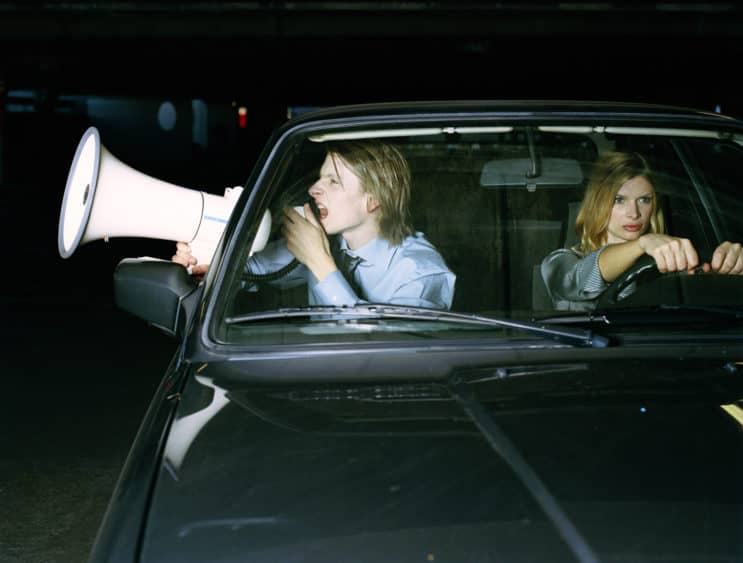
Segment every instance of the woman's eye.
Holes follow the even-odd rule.
[[[624,202],[624,198],[621,196],[617,196],[614,201],[616,205],[617,204],[623,204]]]
[[[641,197],[640,199],[639,197],[639,202],[642,204],[648,205],[652,203],[652,198],[648,197]]]

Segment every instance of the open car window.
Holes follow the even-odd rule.
[[[282,145],[267,177],[265,206],[273,220],[266,247],[261,251],[282,245],[281,210],[308,202],[308,188],[316,181],[329,144],[367,138],[387,143],[398,149],[409,165],[411,177],[410,215],[413,227],[434,246],[456,278],[451,306],[453,312],[527,320],[553,315],[561,310],[546,287],[539,265],[553,250],[579,245],[574,222],[596,161],[607,152],[628,151],[643,154],[653,172],[653,181],[668,233],[692,240],[702,261],[708,261],[720,241],[743,241],[743,205],[741,195],[743,155],[740,140],[703,130],[606,126],[600,122],[587,124],[536,122],[478,125],[468,121],[460,126],[456,124],[374,128],[350,132],[334,130],[296,134]],[[256,323],[228,323],[232,319],[254,313],[311,307],[302,264],[282,274],[277,261],[272,276],[251,279],[248,265],[254,239],[242,232],[240,249],[233,254],[223,291],[217,331],[220,340],[230,342],[279,342],[338,336],[357,339],[392,338],[417,338],[421,332],[427,335],[471,333],[473,327],[446,325],[437,330],[430,324],[405,322],[329,322],[327,317],[304,316],[290,322],[278,316],[273,323],[268,316]],[[666,280],[647,291],[641,288],[610,306],[624,307],[685,303],[736,307],[743,305],[743,279],[719,281],[722,276],[710,275],[695,281],[694,287],[684,287],[684,282]]]

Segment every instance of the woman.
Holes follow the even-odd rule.
[[[691,274],[700,264],[696,249],[690,240],[665,234],[665,223],[652,181],[652,174],[646,160],[640,154],[612,152],[603,154],[597,161],[574,226],[580,241],[574,248],[555,250],[544,259],[541,265],[541,273],[555,308],[559,310],[592,310],[604,290],[640,257],[644,254],[652,256],[661,273],[687,270]],[[705,272],[713,271],[723,274],[743,274],[743,252],[739,243],[722,242],[714,252],[711,262],[700,265]],[[625,297],[635,289],[630,286],[619,297]]]

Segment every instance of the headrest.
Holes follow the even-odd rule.
[[[580,243],[578,236],[575,230],[575,224],[578,212],[582,202],[578,201],[568,202],[568,217],[566,225],[564,247],[567,248],[571,248]]]
[[[580,185],[583,181],[583,172],[577,160],[562,158],[539,158],[535,168],[533,159],[528,158],[496,159],[488,162],[483,167],[480,179],[480,185],[487,188],[526,187],[530,192],[539,187],[557,187],[569,185]],[[536,167],[536,174],[530,177],[531,173]]]

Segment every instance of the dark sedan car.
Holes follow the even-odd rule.
[[[740,243],[743,239],[743,122],[716,114],[656,106],[590,103],[460,102],[355,106],[321,110],[290,120],[271,138],[237,202],[204,279],[197,282],[180,263],[126,258],[114,272],[117,305],[170,333],[181,342],[135,440],[95,543],[91,562],[524,562],[528,561],[743,562],[743,281]],[[319,299],[314,286],[321,280],[310,261],[260,260],[280,248],[304,256],[289,239],[297,220],[328,228],[335,212],[319,192],[343,175],[345,148],[371,142],[393,147],[409,168],[409,219],[427,251],[407,255],[391,290],[376,278],[350,302]],[[607,196],[599,195],[626,154],[635,162]],[[605,261],[619,248],[634,252],[620,272],[607,271]],[[377,210],[367,190],[359,218]],[[415,285],[419,301],[398,289]],[[284,210],[301,206],[306,218]]]

